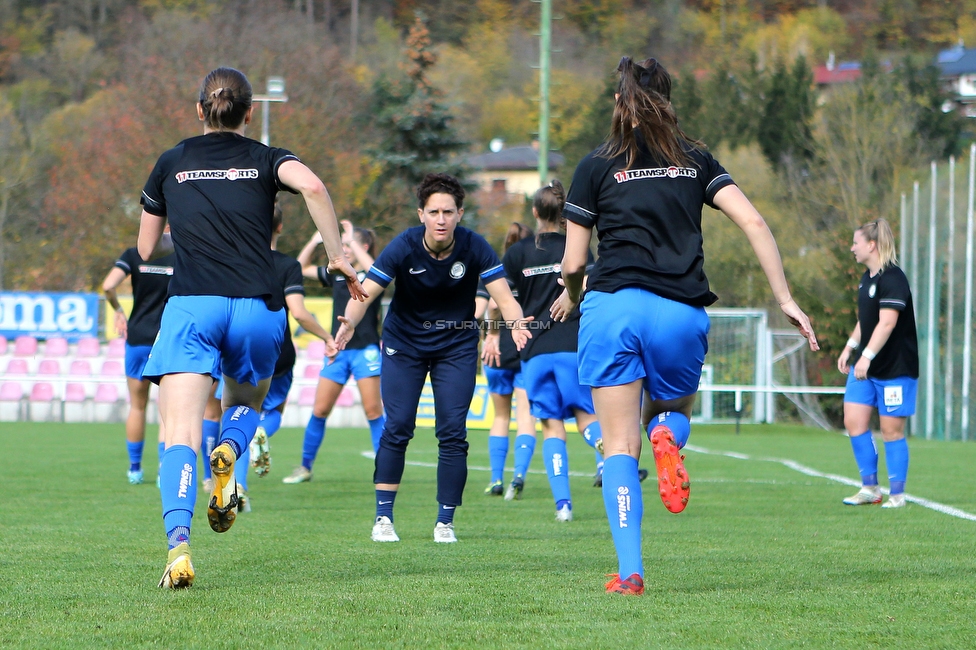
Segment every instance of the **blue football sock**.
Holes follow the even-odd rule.
[[[161,466],[163,456],[165,452],[165,442],[158,442],[158,462]]]
[[[534,451],[536,443],[535,435],[521,434],[516,436],[514,443],[515,444],[514,457],[514,477],[524,478],[528,470]]]
[[[907,443],[907,439],[901,439],[884,443],[886,455],[886,463],[888,470],[890,494],[900,494],[904,492],[909,464],[909,449]]]
[[[582,431],[582,435],[585,442],[591,447],[596,448],[597,443],[602,437],[602,430],[599,421],[594,421]]]
[[[595,461],[597,474],[602,474],[604,466],[604,459],[602,455],[598,452],[594,450]]]
[[[326,419],[312,415],[310,418],[305,430],[303,443],[302,464],[306,469],[311,470],[318,451],[324,439],[326,427]]]
[[[390,491],[375,489],[376,501],[376,517],[384,516],[389,518],[393,523],[393,513],[394,503],[397,493],[396,491]]]
[[[280,429],[281,425],[282,413],[277,410],[267,410],[262,411],[260,424],[264,429],[268,437],[271,437]]]
[[[197,454],[187,445],[172,445],[165,451],[160,469],[160,489],[164,526],[171,549],[182,542],[189,541],[189,532],[197,491],[195,478]]]
[[[238,459],[248,447],[260,422],[260,413],[251,408],[241,405],[229,407],[223,414],[221,421],[221,432],[218,444],[229,443]]]
[[[209,460],[218,438],[220,430],[220,421],[203,420],[203,432],[201,452],[203,463],[203,473],[204,479],[212,479],[212,473]]]
[[[568,473],[568,462],[566,442],[557,438],[546,438],[543,444],[543,455],[552,492],[555,503],[571,500]]]
[[[452,506],[441,504],[439,504],[437,520],[438,523],[450,524],[453,523],[454,515],[456,510],[456,506]]]
[[[690,435],[690,422],[684,414],[677,412],[663,412],[654,417],[649,424],[648,435],[649,436],[654,427],[660,424],[667,426],[671,430],[674,439],[679,449],[683,448],[686,444]]]
[[[504,436],[489,436],[488,443],[492,483],[499,482],[503,480],[505,462],[507,457],[509,446],[509,439],[507,435]]]
[[[635,573],[643,576],[641,540],[641,523],[643,512],[642,494],[638,473],[638,461],[633,457],[621,454],[606,458],[604,466],[603,481],[603,497],[615,548],[618,558],[618,570],[621,580]]]
[[[368,420],[369,428],[370,428],[371,440],[374,452],[378,452],[380,440],[386,421],[385,415],[384,415],[372,420]]]
[[[850,437],[850,441],[852,446],[854,455],[862,480],[863,486],[874,486],[878,485],[877,475],[878,463],[878,454],[871,431],[870,430],[859,435]]]
[[[248,472],[250,465],[250,450],[248,445],[244,450],[235,463],[234,470],[236,480],[239,487],[242,491],[247,491],[247,482]]]
[[[130,463],[130,471],[136,471],[141,469],[141,465],[144,443],[143,441],[135,442],[126,442]]]

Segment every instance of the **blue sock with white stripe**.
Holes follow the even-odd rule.
[[[583,438],[588,445],[596,449],[597,442],[602,439],[602,430],[599,421],[594,421],[583,430],[582,433]]]
[[[279,430],[281,425],[282,413],[277,410],[267,410],[262,411],[260,424],[264,429],[269,438],[275,434]]]
[[[218,444],[227,443],[232,447],[238,459],[246,451],[260,422],[260,413],[249,407],[240,405],[228,408],[223,414],[221,421],[221,432]]]
[[[906,439],[901,439],[884,443],[886,455],[886,464],[888,469],[890,494],[894,495],[904,493],[909,463],[909,450]]]
[[[652,418],[648,431],[648,437],[656,425],[665,425],[671,430],[674,439],[679,449],[683,448],[686,444],[690,436],[690,422],[684,414],[679,412],[663,412]]]
[[[197,455],[194,450],[185,445],[172,445],[165,451],[160,468],[160,489],[164,526],[168,539],[169,549],[189,540],[190,530],[197,490],[195,478]]]
[[[524,478],[530,465],[536,443],[535,435],[521,434],[516,436],[514,443],[515,444],[514,457],[514,477]]]
[[[375,454],[378,450],[381,436],[385,425],[386,419],[385,415],[384,415],[372,420],[368,420],[370,430],[372,446]]]
[[[326,419],[312,415],[310,418],[304,433],[302,459],[302,464],[306,469],[311,470],[318,451],[324,439],[326,428]]]
[[[376,518],[383,516],[388,517],[392,524],[393,521],[393,509],[397,491],[390,491],[375,489],[376,507]]]
[[[500,482],[503,480],[504,470],[504,465],[507,458],[509,447],[509,439],[507,435],[504,436],[489,436],[488,441],[491,475],[491,483]]]
[[[144,441],[132,442],[127,441],[126,444],[130,462],[130,471],[137,471],[141,469],[141,463],[144,445]]]
[[[877,473],[878,467],[878,454],[872,434],[870,430],[857,436],[851,436],[850,440],[857,465],[864,486],[874,486],[878,485]]]
[[[622,454],[608,457],[605,461],[603,479],[603,497],[614,544],[618,559],[618,571],[621,579],[625,579],[635,573],[643,577],[643,570],[641,540],[641,524],[643,513],[642,493],[638,473],[638,460],[630,456]]]
[[[568,462],[566,442],[557,438],[546,438],[543,444],[543,454],[552,493],[558,509],[563,505],[570,502],[570,489],[568,473]]]
[[[220,421],[206,420],[203,420],[203,433],[201,450],[204,479],[212,479],[212,474],[209,459],[220,433]]]
[[[451,524],[453,521],[454,515],[456,511],[456,506],[450,506],[443,504],[439,504],[437,520],[437,523]]]

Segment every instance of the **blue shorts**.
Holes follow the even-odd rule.
[[[589,387],[580,385],[577,354],[573,352],[558,352],[539,355],[522,362],[522,372],[529,401],[531,414],[537,418],[564,420],[575,417],[575,411],[579,410],[591,414],[595,413]]]
[[[164,309],[159,333],[143,373],[143,377],[157,381],[163,375],[179,373],[208,374],[219,379],[223,374],[242,384],[246,383],[256,386],[260,380],[272,377],[284,338],[285,310],[269,311],[261,298],[230,298],[218,296],[171,296]]]
[[[909,417],[915,414],[915,410],[918,380],[907,377],[902,377],[886,380],[868,378],[864,380],[857,380],[854,376],[853,367],[849,371],[845,389],[844,402],[848,402],[870,406],[876,408],[880,416],[895,417]]]
[[[382,359],[377,345],[370,345],[365,348],[359,349],[348,349],[340,352],[332,363],[324,365],[319,376],[341,385],[345,385],[351,375],[357,380],[370,377],[375,377],[381,375]]]
[[[125,373],[127,377],[142,381],[143,374],[153,346],[132,346],[126,343],[125,348]]]
[[[579,382],[585,386],[602,387],[622,385],[641,379],[652,400],[671,400],[695,394],[698,389],[701,372],[708,346],[709,319],[704,309],[664,298],[642,288],[628,287],[613,293],[589,291],[582,302],[579,336]]]
[[[487,366],[483,366],[484,372],[490,393],[502,395],[509,395],[513,394],[515,388],[524,389],[524,376],[521,370],[517,371],[494,368]]]

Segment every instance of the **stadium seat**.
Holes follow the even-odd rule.
[[[68,383],[65,389],[65,393],[63,405],[63,418],[65,422],[91,422],[93,417],[93,405],[88,401],[85,385],[81,383]]]
[[[10,422],[21,420],[21,407],[24,394],[23,388],[20,382],[14,381],[5,381],[0,384],[0,421]]]
[[[119,388],[114,384],[101,383],[97,387],[94,398],[94,421],[99,422],[115,422],[119,420]]]
[[[67,356],[69,351],[69,344],[66,338],[60,337],[54,337],[46,339],[44,350],[44,355],[49,358],[58,358]]]
[[[8,342],[6,337],[0,334],[0,355],[6,354],[8,350]]]
[[[37,354],[38,344],[37,339],[32,336],[23,335],[16,337],[14,344],[14,355],[23,357],[28,356],[33,356]]]
[[[344,387],[340,393],[336,401],[335,406],[342,407],[349,407],[355,405],[355,395],[352,389]]]
[[[76,359],[70,364],[69,375],[74,376],[91,376],[92,374],[91,362],[86,359]]]
[[[61,369],[60,362],[56,359],[44,359],[40,361],[37,371],[37,375],[56,376],[61,374]]]
[[[46,422],[54,419],[56,412],[54,407],[55,393],[53,384],[49,382],[37,382],[33,386],[30,393],[28,403],[28,408],[29,420],[35,422]]]
[[[320,360],[324,357],[325,349],[325,342],[319,339],[314,339],[307,345],[305,353],[306,358],[316,360]]]
[[[104,376],[119,377],[125,376],[125,370],[123,364],[119,361],[115,359],[108,359],[102,363],[100,374]]]
[[[123,359],[125,356],[125,339],[119,338],[109,340],[108,347],[107,357],[113,359]]]
[[[311,379],[318,378],[324,364],[310,363],[305,366],[303,374],[304,378]]]
[[[29,370],[27,360],[22,358],[11,358],[8,363],[5,374],[10,375],[25,375],[29,374]]]
[[[316,388],[312,386],[306,386],[301,389],[299,400],[299,406],[314,406]]]
[[[98,339],[94,337],[86,337],[79,339],[76,350],[76,356],[80,358],[93,358],[101,355],[101,345]]]

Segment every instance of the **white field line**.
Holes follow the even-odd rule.
[[[854,487],[861,487],[861,482],[847,477],[834,474],[823,473],[792,460],[786,459],[755,457],[735,452],[716,451],[688,444],[684,449],[698,453],[723,456],[740,460],[748,460],[778,463],[808,476],[825,479]],[[955,517],[972,521],[976,521],[976,516],[962,510],[940,503],[906,493],[906,500],[941,513]],[[888,494],[888,489],[881,488],[883,493]]]
[[[722,456],[739,460],[746,460],[778,463],[805,475],[817,478],[821,478],[853,487],[861,487],[861,482],[841,475],[823,473],[792,460],[775,458],[755,457],[736,452],[716,451],[693,445],[685,445],[685,450],[697,453]],[[944,504],[920,497],[905,493],[906,500],[919,505],[950,516],[972,521],[976,521],[976,515],[964,511]],[[406,461],[406,465],[429,468],[436,468],[438,464],[418,461]],[[734,482],[777,484],[777,481],[751,480],[748,479]],[[592,474],[570,471],[568,476],[583,477],[591,477]],[[713,482],[729,482],[724,479],[698,479],[698,482],[708,483]],[[469,466],[468,470],[479,471],[490,471],[489,467]],[[372,459],[376,455],[371,451],[364,451],[361,455],[366,458]],[[528,470],[533,474],[547,474],[543,470]],[[883,494],[888,494],[888,489],[881,487]],[[505,467],[506,471],[512,472],[513,468]]]

